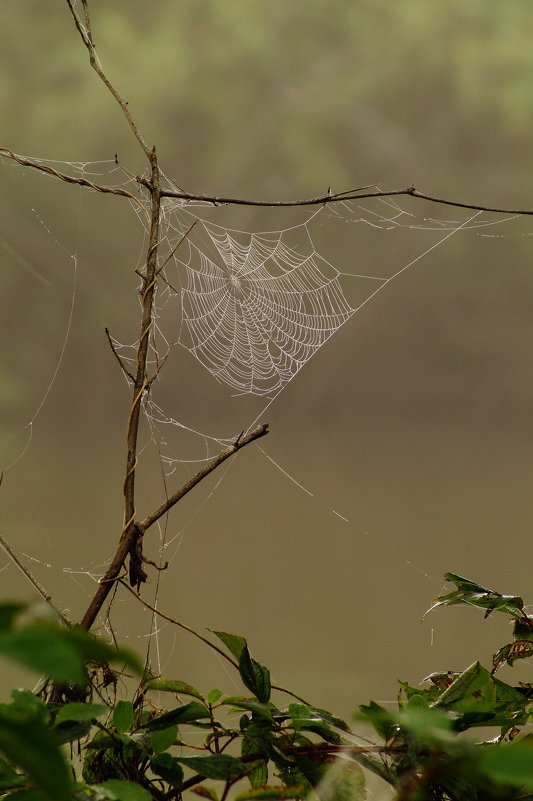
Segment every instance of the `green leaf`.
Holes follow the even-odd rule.
[[[182,681],[162,678],[157,678],[147,681],[144,686],[146,690],[154,690],[162,692],[169,692],[187,695],[195,697],[203,701],[204,699],[201,693],[191,685]]]
[[[43,673],[61,683],[73,683],[81,686],[86,683],[86,673],[83,660],[78,650],[65,635],[67,633],[57,627],[46,624],[33,624],[22,629],[0,633],[0,653],[9,658],[39,673]]]
[[[208,692],[207,698],[207,702],[211,705],[216,704],[223,694],[223,691],[217,689],[213,689]]]
[[[293,703],[289,705],[288,710],[293,726],[296,730],[304,730],[311,731],[320,735],[327,741],[337,744],[341,742],[340,736],[320,717],[314,711],[311,707],[300,703]]]
[[[9,763],[0,757],[0,791],[16,788],[27,784],[27,777],[22,776],[9,765]]]
[[[115,779],[110,779],[94,786],[96,789],[105,791],[105,798],[111,801],[152,801],[152,795],[144,788],[133,782]]]
[[[246,763],[248,768],[248,779],[252,788],[256,788],[266,785],[269,773],[268,768],[268,761],[265,757]],[[270,728],[266,728],[260,727],[259,736],[252,739],[245,735],[242,739],[241,744],[241,755],[246,756],[257,753],[262,751],[265,733],[269,732],[270,736]],[[268,748],[269,742],[266,743]]]
[[[165,751],[176,742],[178,730],[177,726],[172,726],[168,728],[160,730],[154,730],[149,732],[149,736],[153,751],[156,755]]]
[[[165,729],[171,726],[182,724],[210,717],[209,712],[204,704],[194,701],[176,708],[146,722],[142,728],[152,731],[158,729]]]
[[[452,683],[439,697],[433,705],[437,708],[451,709],[458,712],[490,712],[494,710],[496,699],[496,687],[493,679],[489,672],[479,662],[475,662],[458,676]]]
[[[115,706],[113,713],[113,722],[118,732],[123,733],[128,731],[132,728],[134,717],[133,703],[128,700],[119,700]]]
[[[247,647],[247,642],[245,638],[240,636],[220,631],[211,630],[224,644],[237,660],[239,661],[243,650]]]
[[[342,719],[335,716],[326,710],[319,708],[313,707],[309,707],[311,714],[318,717],[327,723],[347,732],[351,731],[348,724]]]
[[[11,696],[13,700],[13,707],[19,711],[25,713],[29,713],[33,716],[39,717],[46,722],[50,719],[50,713],[48,708],[44,702],[32,692],[20,689],[12,689]]]
[[[54,726],[54,734],[59,745],[73,742],[85,738],[90,733],[91,727],[91,721],[76,721],[74,722],[67,722]]]
[[[70,703],[61,707],[56,717],[56,724],[68,721],[89,721],[98,717],[103,714],[109,712],[109,708],[101,704],[77,703]]]
[[[136,654],[126,649],[117,649],[114,645],[110,645],[100,638],[96,637],[79,626],[75,626],[67,630],[64,630],[63,633],[71,644],[75,646],[84,662],[93,662],[99,664],[113,663],[116,662],[126,665],[139,675],[143,672],[142,664]]]
[[[251,711],[268,721],[274,724],[274,721],[271,708],[266,704],[261,703],[252,698],[247,698],[239,696],[228,696],[220,702],[223,705],[227,705],[246,710]]]
[[[387,710],[372,700],[368,705],[360,705],[359,708],[364,718],[370,721],[377,733],[387,742],[397,731],[397,723],[395,717]]]
[[[250,656],[247,646],[242,651],[239,660],[239,669],[244,685],[257,697],[259,701],[265,703],[269,701],[271,692],[271,687],[270,674],[269,670]]]
[[[168,753],[160,753],[152,758],[150,762],[151,769],[154,773],[162,778],[174,788],[179,789],[183,782],[183,770],[175,758]]]
[[[421,742],[427,742],[431,743],[436,740],[449,740],[448,733],[453,729],[453,722],[452,718],[439,709],[430,707],[424,696],[414,695],[409,701],[405,709],[400,710],[397,718],[403,730],[408,729]]]
[[[247,770],[247,766],[240,760],[234,757],[222,754],[205,757],[178,757],[177,760],[205,778],[222,780],[226,781],[236,779],[246,774]]]
[[[226,646],[238,661],[239,665],[239,671],[244,684],[256,696],[260,702],[266,703],[269,700],[271,691],[270,674],[269,670],[250,656],[246,639],[238,635],[230,634],[226,632],[211,630]]]
[[[19,720],[3,712],[0,716],[0,749],[6,757],[28,774],[31,780],[44,791],[45,795],[52,801],[70,801],[71,795],[71,782],[69,769],[59,750],[58,746],[52,733],[39,719],[27,720]]]
[[[484,773],[496,781],[503,782],[518,787],[523,787],[533,791],[533,750],[529,745],[524,745],[520,743],[496,746],[490,746],[480,752],[479,765]]]
[[[460,576],[452,573],[445,573],[444,578],[448,581],[454,583],[458,589],[450,593],[438,597],[432,609],[442,605],[453,605],[460,604],[471,605],[485,609],[485,618],[494,611],[504,612],[514,618],[528,617],[525,612],[523,599],[518,596],[508,596],[486,588]]]

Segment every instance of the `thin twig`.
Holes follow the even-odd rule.
[[[199,219],[195,219],[186,231],[179,240],[175,247],[172,250],[160,267],[158,269],[157,274],[158,276],[170,260],[175,254],[178,249],[181,245],[188,237],[197,223]]]
[[[239,665],[225,652],[215,644],[205,637],[187,625],[164,613],[146,601],[120,578],[119,583],[125,587],[141,604],[158,616],[179,627],[196,637],[215,651],[230,663],[234,667],[239,671]],[[272,689],[285,693],[305,704],[309,706],[309,702],[293,692],[279,685],[271,684]]]
[[[150,515],[141,523],[135,523],[134,518],[133,494],[134,482],[131,477],[125,486],[125,490],[128,494],[127,512],[130,516],[125,525],[115,554],[104,576],[100,581],[98,588],[80,624],[83,628],[88,629],[92,626],[109,592],[116,582],[121,570],[128,555],[134,553],[137,540],[144,535],[145,531],[172,508],[179,500],[223,462],[243,447],[268,433],[268,424],[259,426],[244,437],[239,437],[237,441],[225,449]],[[128,451],[128,465],[130,459],[134,459],[130,476],[134,477],[136,464],[135,454],[136,450],[131,442]],[[131,419],[133,413],[138,407],[137,394],[133,397],[128,436],[133,436]]]
[[[77,178],[61,172],[47,165],[38,162],[33,159],[18,155],[9,149],[4,147],[0,147],[0,156],[12,159],[20,165],[30,167],[65,182],[82,186],[89,188],[97,192],[122,196],[126,197],[140,207],[146,215],[146,208],[142,202],[127,190],[100,185],[83,178]]]
[[[215,457],[203,468],[192,477],[176,492],[168,498],[151,514],[146,517],[138,526],[143,533],[159,519],[164,515],[180,500],[208,475],[227,459],[243,447],[251,442],[260,438],[268,433],[268,424],[262,424],[254,429],[245,436],[240,435],[235,442],[230,445]]]
[[[0,536],[0,545],[5,551],[12,561],[28,580],[35,589],[42,597],[45,601],[53,610],[65,625],[70,626],[71,624],[68,619],[55,604],[51,596],[40,584],[37,579],[33,576],[31,572],[22,562],[18,556],[1,534]]]
[[[73,6],[72,0],[66,0],[81,38],[88,52],[91,66],[120,106],[135,137],[149,161],[151,158],[151,150],[146,143],[137,126],[128,107],[128,103],[123,99],[109,80],[101,68],[96,55],[92,34],[87,0],[81,0],[84,14],[84,25],[81,21]]]
[[[123,361],[116,349],[110,334],[109,329],[105,326],[105,331],[110,347],[122,370],[124,374],[128,376],[133,383],[135,380],[134,376],[127,369],[124,365]]]
[[[307,199],[297,200],[260,200],[201,194],[197,194],[167,189],[161,190],[161,196],[193,201],[201,201],[211,203],[215,205],[236,205],[270,207],[294,207],[332,204],[338,202],[371,198],[380,198],[405,195],[435,203],[468,209],[497,213],[502,213],[516,215],[533,215],[533,209],[513,209],[496,207],[441,198],[418,191],[413,185],[404,189],[396,190],[378,191],[360,193],[360,190],[351,190],[332,194],[328,193]],[[139,182],[148,187],[150,182],[143,178],[138,178]]]

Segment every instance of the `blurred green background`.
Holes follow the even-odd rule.
[[[261,447],[314,496],[308,495],[251,446],[230,467],[193,492],[170,516],[167,537],[175,538],[171,568],[161,576],[159,607],[194,627],[221,629],[247,635],[253,655],[272,668],[274,679],[345,716],[361,701],[394,699],[397,677],[416,682],[435,669],[462,669],[478,657],[487,659],[509,634],[503,623],[460,608],[421,617],[443,586],[440,576],[448,569],[505,592],[533,597],[530,575],[532,350],[531,220],[484,215],[480,221],[500,224],[456,234],[403,274],[346,324],[303,369],[262,416],[263,400],[231,397],[183,348],[173,348],[155,398],[168,414],[186,425],[217,436],[237,435],[257,414],[272,425]],[[150,143],[156,143],[163,172],[189,191],[262,198],[297,198],[374,183],[393,189],[414,185],[430,194],[513,208],[533,207],[528,181],[533,100],[529,2],[337,0],[157,0],[91,2],[95,43],[105,69]],[[73,619],[80,618],[120,534],[128,391],[105,339],[104,326],[121,342],[134,342],[139,325],[136,267],[142,262],[143,231],[127,202],[54,181],[6,160],[0,166],[1,349],[0,354],[1,464],[8,465],[1,490],[2,533]],[[26,156],[69,162],[120,161],[133,175],[144,171],[143,157],[111,97],[91,70],[66,4],[4,0],[0,36],[0,144]],[[443,236],[431,218],[462,223],[468,213],[401,198],[405,226],[394,230],[320,217],[310,231],[321,254],[343,272],[392,275]],[[168,676],[234,691],[223,664],[165,623],[151,657]],[[304,212],[216,208],[208,215],[216,223],[250,231],[289,227],[307,220]],[[121,592],[110,619],[120,641],[145,649],[150,616]],[[145,429],[139,472],[138,514],[143,518],[164,496],[158,460]],[[3,557],[2,594],[33,597],[35,591]],[[75,302],[64,355],[50,392],[69,320],[75,278]],[[144,542],[148,557],[158,554],[156,532]],[[167,480],[171,490],[188,472],[183,468]],[[369,200],[367,217],[385,210]],[[151,574],[146,597],[153,598],[156,576]],[[110,165],[88,165],[87,170],[105,173]],[[528,664],[514,670],[530,681]]]

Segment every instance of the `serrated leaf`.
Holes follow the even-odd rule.
[[[270,671],[264,666],[251,657],[246,646],[242,651],[239,660],[239,671],[244,684],[257,698],[261,702],[265,703],[269,701],[271,692]]]
[[[160,730],[154,730],[149,732],[149,736],[154,754],[159,754],[167,750],[171,746],[173,745],[177,737],[178,730],[177,726],[172,726],[168,728]]]
[[[158,729],[165,729],[171,726],[182,724],[210,717],[209,712],[204,704],[194,701],[176,708],[146,722],[142,728],[152,731]]]
[[[111,801],[152,801],[152,796],[147,790],[136,783],[124,780],[110,779],[99,784],[94,785],[95,789],[102,790],[105,794],[105,798]]]
[[[472,605],[484,609],[486,617],[494,611],[499,611],[507,614],[514,618],[528,617],[525,612],[523,599],[518,596],[503,595],[453,573],[445,573],[444,578],[448,581],[454,583],[458,589],[438,597],[432,609],[442,605],[455,605],[459,604]]]
[[[70,703],[61,707],[58,712],[55,720],[56,724],[68,721],[89,721],[105,713],[109,712],[109,708],[101,704],[77,703]]]
[[[248,779],[252,788],[256,788],[266,785],[268,778],[268,761],[265,757],[248,763]],[[258,749],[257,742],[245,736],[242,740],[241,751],[241,756],[247,756],[251,754],[257,753]]]
[[[234,757],[222,754],[205,757],[177,757],[177,760],[205,778],[222,780],[226,781],[236,779],[246,774],[247,770],[247,766],[240,760]]]
[[[203,701],[204,699],[201,693],[191,685],[185,682],[177,680],[173,680],[162,678],[154,678],[144,684],[146,690],[154,690],[162,692],[170,692],[178,694],[182,694],[192,696]]]
[[[129,731],[132,727],[134,719],[134,711],[132,702],[128,700],[119,700],[115,706],[113,713],[113,722],[118,732],[123,733]]]

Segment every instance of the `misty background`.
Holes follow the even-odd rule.
[[[171,566],[160,577],[158,604],[163,611],[199,630],[220,629],[247,636],[252,654],[271,669],[275,681],[347,718],[360,702],[395,700],[398,678],[415,684],[436,669],[462,670],[477,658],[486,660],[510,635],[505,622],[462,608],[424,613],[444,587],[441,574],[451,570],[502,592],[533,596],[530,571],[532,352],[531,218],[483,214],[487,229],[459,231],[405,272],[342,327],[294,378],[264,414],[265,398],[233,398],[183,347],[173,347],[154,396],[170,417],[212,436],[236,436],[257,417],[272,430],[259,444],[284,473],[252,445],[195,490],[170,515],[166,536],[174,541]],[[529,3],[514,0],[505,4],[370,0],[180,0],[95,2],[91,3],[94,40],[103,65],[149,143],[156,143],[162,171],[187,191],[261,199],[298,199],[375,183],[386,189],[415,187],[432,195],[507,208],[533,208],[527,180],[533,108]],[[123,344],[137,340],[139,323],[137,268],[143,259],[143,230],[127,201],[66,185],[3,159],[0,168],[0,327],[3,345],[0,351],[1,533],[73,620],[80,619],[120,535],[129,391],[106,341],[104,326]],[[135,176],[145,170],[143,157],[114,101],[91,69],[66,4],[4,0],[0,42],[0,144],[28,157],[87,164],[106,173],[115,158]],[[474,213],[401,197],[402,226],[387,230],[379,201],[365,201],[368,219],[379,214],[377,227],[320,214],[308,227],[315,246],[341,273],[391,276],[443,237],[442,219],[457,227]],[[164,623],[151,652],[153,668],[201,687],[235,690],[223,664],[187,635]],[[310,211],[217,207],[204,212],[216,224],[251,232],[286,229],[307,221]],[[144,653],[151,616],[121,589],[110,616],[118,640]],[[164,499],[159,462],[145,425],[139,466],[137,511],[141,519]],[[36,593],[7,557],[1,557],[2,595],[38,600]],[[152,529],[145,539],[145,554],[157,558],[159,535]],[[193,469],[183,465],[167,482],[173,490]],[[357,281],[344,278],[346,297],[357,306]],[[514,679],[533,680],[529,663],[513,669]],[[145,597],[153,601],[158,576],[151,570]],[[7,682],[20,683],[19,672],[6,668]],[[165,326],[171,332],[173,308],[165,307]],[[205,455],[202,442],[190,442],[198,459]]]

